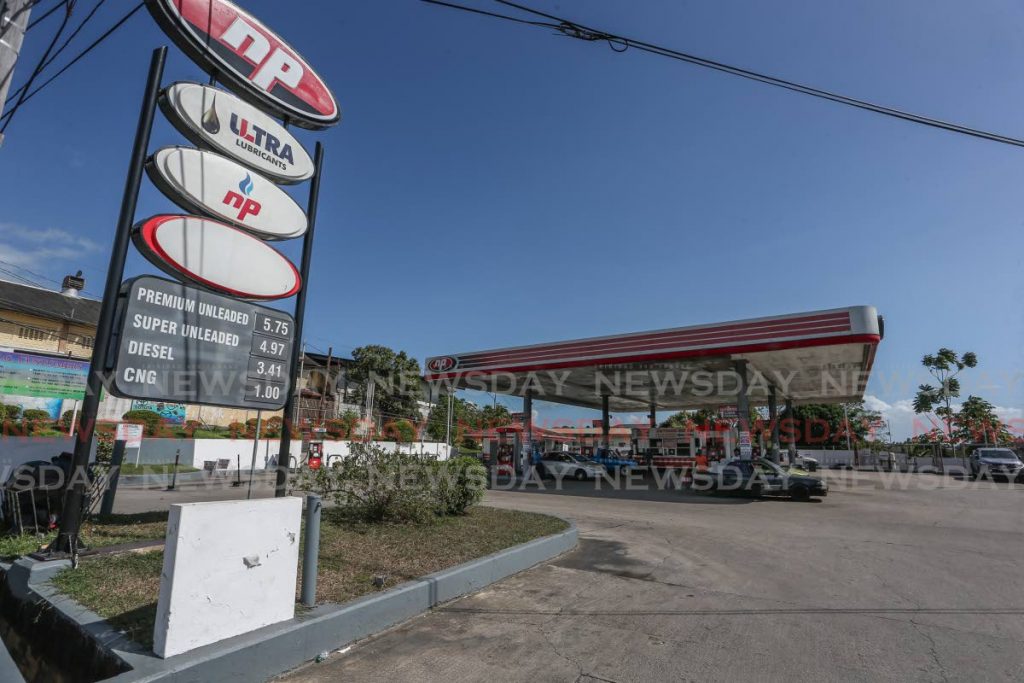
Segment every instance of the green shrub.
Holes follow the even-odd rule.
[[[2,413],[0,413],[0,417],[5,420],[10,421],[14,421],[19,419],[21,415],[21,407],[17,405],[1,405],[0,409],[2,409]]]
[[[162,415],[154,411],[141,409],[139,410],[130,410],[122,415],[122,419],[127,422],[137,424],[142,424],[144,427],[144,436],[152,436],[156,435],[163,421]]]
[[[417,456],[388,450],[372,444],[352,443],[348,457],[316,470],[303,469],[294,482],[298,490],[310,491],[334,502],[341,514],[356,521],[371,522],[423,523],[433,518],[439,509],[433,478],[433,463]]]
[[[27,409],[22,414],[22,424],[27,433],[36,434],[41,431],[46,430],[51,430],[54,422],[48,411],[37,409]]]
[[[47,421],[45,422],[53,421],[48,411],[39,409],[28,409],[23,412],[22,417],[22,421],[37,423]]]
[[[96,463],[103,465],[107,465],[111,464],[115,434],[108,430],[102,430],[97,429],[95,433],[96,445]]]
[[[436,462],[436,486],[438,510],[440,514],[451,515],[463,515],[468,508],[480,502],[483,496],[486,485],[487,472],[483,465],[474,457],[458,457],[451,460]]]
[[[60,419],[60,425],[64,432],[70,432],[72,427],[72,420],[74,419],[76,428],[77,427],[78,417],[77,419],[76,411],[70,410],[63,413]]]
[[[273,438],[280,437],[283,430],[283,419],[279,416],[272,416],[262,422],[261,429],[261,437],[266,438]],[[255,422],[253,422],[253,433],[255,430]]]

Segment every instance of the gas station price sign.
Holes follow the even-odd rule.
[[[269,410],[282,408],[288,396],[295,321],[286,313],[152,276],[143,276],[128,281],[122,286],[116,335],[112,344],[115,354],[111,393],[128,398]]]

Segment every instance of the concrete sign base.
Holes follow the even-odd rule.
[[[165,658],[294,617],[302,500],[296,496],[265,500],[213,502],[171,505],[154,635],[154,653]]]

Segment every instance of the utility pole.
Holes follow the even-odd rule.
[[[0,114],[2,112],[13,77],[14,69],[20,53],[32,6],[36,0],[0,0]],[[0,146],[4,136],[0,133]]]
[[[448,406],[446,424],[446,437],[445,439],[446,445],[451,446],[450,439],[452,420],[454,390],[448,394]]]

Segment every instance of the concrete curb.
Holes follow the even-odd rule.
[[[98,616],[57,592],[47,581],[63,566],[36,572],[27,566],[15,572],[24,576],[29,588],[124,661],[133,669],[108,680],[112,683],[205,683],[209,681],[248,683],[266,680],[313,660],[319,653],[334,650],[384,630],[420,614],[437,605],[474,592],[490,584],[563,554],[577,545],[577,527],[571,523],[568,529],[398,586],[382,593],[363,597],[341,605],[323,605],[302,613],[290,620],[222,641],[167,659],[161,659],[141,648],[111,627]]]

